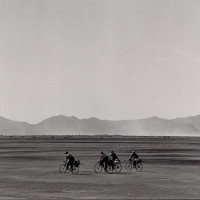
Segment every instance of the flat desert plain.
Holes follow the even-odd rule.
[[[49,200],[80,199],[200,199],[200,138],[196,137],[134,137],[112,136],[20,136],[16,137],[6,136],[0,136],[0,199],[7,200]],[[105,174],[107,173],[97,174],[94,171],[94,165],[99,159],[101,150],[109,154],[112,149],[119,155],[123,168],[120,174]],[[64,151],[68,151],[81,161],[80,170],[79,175],[74,175],[70,173],[60,174],[59,170],[59,166],[65,158]],[[126,161],[130,156],[134,148],[139,155],[144,160],[143,165],[144,167],[142,172],[138,172],[134,169],[127,172],[124,166]]]

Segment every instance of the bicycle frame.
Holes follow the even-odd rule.
[[[79,172],[79,167],[77,167],[74,165],[73,164],[73,169],[72,169],[70,164],[68,170],[67,169],[67,165],[68,161],[64,161],[63,160],[64,164],[61,164],[59,169],[60,173],[64,173],[64,175],[67,171],[71,171],[71,173],[76,174]]]

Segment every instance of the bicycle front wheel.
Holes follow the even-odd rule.
[[[127,171],[131,171],[132,169],[132,162],[128,161],[125,166],[125,167]]]
[[[98,163],[97,162],[94,166],[94,171],[97,173],[101,173],[102,171],[102,166]]]
[[[116,163],[118,164],[115,164],[115,171],[118,173],[120,173],[122,169],[122,167],[120,163]]]
[[[137,163],[136,166],[136,170],[139,172],[141,172],[143,168],[143,166],[141,162],[139,163]]]
[[[61,174],[65,174],[67,170],[66,171],[66,167],[65,164],[61,164],[59,168],[59,170]]]

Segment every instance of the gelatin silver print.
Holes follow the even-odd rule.
[[[200,88],[200,0],[194,0],[9,0],[0,0],[0,200],[50,200],[83,199],[109,200],[142,199],[200,199]]]

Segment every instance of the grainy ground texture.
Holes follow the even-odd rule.
[[[1,136],[0,139],[0,199],[5,200],[53,200],[76,199],[200,199],[200,138],[188,137],[132,137],[110,136],[27,136],[9,137]],[[94,164],[99,160],[101,150],[109,154],[112,149],[118,154],[123,166],[121,173],[106,174],[105,172],[101,174],[96,174],[93,168]],[[59,170],[59,166],[65,158],[64,151],[68,151],[81,161],[80,171],[78,175],[74,175],[70,173],[60,174]],[[144,161],[144,167],[142,172],[138,172],[134,169],[127,172],[124,166],[125,161],[129,158],[134,148]]]

